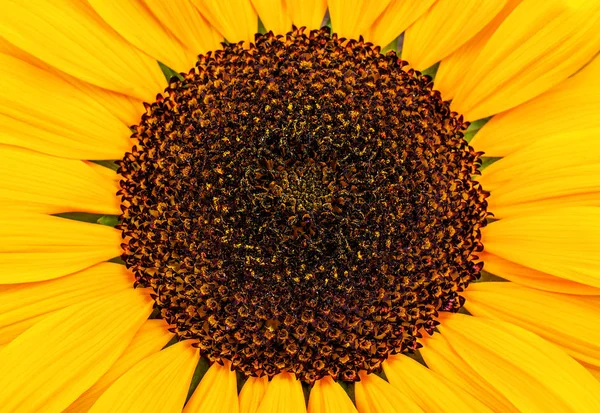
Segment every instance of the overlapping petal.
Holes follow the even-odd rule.
[[[408,61],[411,66],[421,70],[427,69],[450,54],[468,41],[490,22],[504,7],[506,0],[463,0],[458,8],[455,0],[437,0],[426,13],[406,30],[402,52],[402,58]]]
[[[265,395],[269,382],[266,376],[259,377],[249,377],[244,384],[239,395],[240,407],[240,413],[256,413]]]
[[[402,33],[428,10],[436,0],[392,0],[367,31],[363,33],[366,40],[382,47],[386,46]]]
[[[261,401],[256,413],[277,413],[283,411],[291,413],[306,413],[306,407],[301,383],[293,374],[287,373],[279,373],[271,380]]]
[[[223,38],[209,22],[203,17],[189,0],[168,1],[158,0],[143,0],[145,4],[153,14],[180,42],[185,48],[195,55],[218,49]],[[185,67],[183,71],[188,70]]]
[[[413,401],[386,381],[374,374],[361,374],[361,380],[355,383],[355,391],[356,403],[359,413],[378,413],[382,412],[397,413],[420,413],[424,411]]]
[[[135,365],[142,360],[160,351],[174,335],[168,331],[168,325],[164,320],[158,319],[153,319],[145,321],[122,354],[104,375],[74,401],[63,413],[68,413],[87,412],[102,394],[120,377],[128,371]]]
[[[534,215],[513,217],[494,222],[483,230],[483,242],[487,251],[500,257],[518,264],[565,279],[599,288],[600,284],[600,257],[597,253],[600,249],[600,207],[572,207],[541,211]]]
[[[41,8],[37,3],[20,0],[7,0],[0,15],[0,34],[13,44],[50,65],[75,77],[101,87],[148,101],[164,88],[165,80],[156,61],[137,50],[100,18],[86,2],[80,1],[58,0],[45,3]]]
[[[591,60],[600,49],[600,4],[595,0],[525,0],[505,19],[488,41],[470,67],[452,102],[452,109],[464,115],[466,119],[474,120],[486,117],[512,108],[531,99],[548,90],[576,72]]]
[[[199,358],[198,350],[191,346],[191,341],[187,340],[173,345],[144,359],[135,365],[119,378],[102,394],[89,411],[90,413],[119,412],[127,413],[134,412],[159,413],[180,413],[183,407],[192,375]]]
[[[485,251],[479,254],[480,260],[484,262],[484,270],[507,280],[529,287],[551,292],[555,292],[567,294],[588,295],[600,295],[600,288],[594,287],[555,276],[511,261],[500,257],[487,251]]]
[[[129,129],[122,121],[93,97],[54,73],[47,71],[10,55],[0,54],[0,63],[3,67],[4,77],[0,94],[0,143],[26,147],[58,156],[82,159],[105,159],[118,158],[131,147]]]
[[[88,163],[82,161],[49,156],[23,148],[0,144],[0,173],[3,178],[0,184],[0,202],[5,205],[25,210],[45,213],[76,212],[85,212],[101,214],[120,214],[119,200],[116,194],[118,187],[115,181],[116,174],[106,168],[111,174],[103,174]]]
[[[292,20],[288,11],[288,6],[286,0],[251,0],[255,10],[256,10],[263,24],[268,31],[272,31],[276,34],[284,34],[290,31],[292,27]]]
[[[539,174],[525,175],[517,179],[508,180],[494,187],[492,195],[488,200],[488,210],[493,211],[495,218],[501,218],[534,214],[551,208],[573,206],[600,206],[600,163],[562,167],[551,169],[541,170]],[[542,168],[534,168],[539,169],[544,168],[544,162],[540,162]]]
[[[342,387],[338,384],[330,377],[325,377],[315,382],[310,392],[310,396],[308,404],[308,413],[357,413],[356,408]]]
[[[223,365],[215,363],[211,366],[204,376],[185,407],[182,413],[218,413],[222,412],[235,413],[239,413],[239,402],[237,392],[237,385],[236,372],[231,369],[231,363],[226,361]]]
[[[568,354],[577,359],[600,368],[600,330],[594,327],[600,317],[600,303],[593,297],[585,297],[540,291],[508,282],[486,282],[472,284],[464,294],[466,301],[465,307],[473,315],[503,320],[522,327],[562,347]]]
[[[249,0],[232,0],[228,1],[212,0],[191,0],[203,16],[228,42],[235,43],[240,41],[251,42],[254,40],[254,36],[258,29],[258,18],[257,14]]]
[[[195,53],[184,46],[152,13],[142,0],[133,0],[114,2],[108,2],[101,0],[87,0],[99,16],[130,43],[153,59],[163,62],[168,66],[179,71],[185,71],[194,64],[196,57]]]
[[[320,28],[326,13],[327,7],[327,0],[285,0],[287,9],[290,15],[292,23],[298,27],[305,27],[309,30],[317,29]]]
[[[123,352],[137,331],[151,313],[152,301],[145,292],[130,288],[119,293],[82,302],[59,311],[36,324],[3,348],[0,354],[0,405],[4,411],[41,412],[61,412],[104,374]]]
[[[131,288],[134,282],[134,277],[124,266],[112,263],[102,263],[77,273],[52,280],[31,283],[4,285],[0,285],[0,294],[2,298],[0,302],[0,344],[7,344],[29,328],[44,318],[63,308],[91,299],[116,294],[125,289]]]
[[[594,379],[592,375],[560,348],[546,341],[533,333],[508,323],[460,314],[446,314],[438,327],[455,351],[486,381],[500,392],[520,411],[571,411],[584,412],[595,411],[600,408],[600,383]]]
[[[498,412],[518,412],[515,406],[492,385],[481,377],[450,345],[446,339],[440,334],[435,334],[431,336],[424,337],[421,341],[423,346],[419,351],[428,367],[428,368],[442,376],[451,383],[467,392],[479,400],[492,410]]]
[[[390,356],[383,364],[384,371],[390,384],[409,397],[425,411],[468,412],[490,412],[491,410],[469,394],[461,389],[446,383],[443,378],[411,358],[399,354],[399,356]]]
[[[569,133],[573,136],[580,134],[590,135],[590,131],[597,137],[600,133],[600,119],[597,115],[600,111],[600,60],[596,58],[579,72],[537,97],[515,108],[497,115],[484,125],[471,142],[472,147],[485,152],[486,156],[499,157],[506,156],[526,147],[532,143],[548,137]]]
[[[375,2],[364,0],[358,0],[353,2],[349,2],[342,0],[328,0],[328,8],[331,20],[332,30],[341,37],[352,39],[357,39],[360,35],[364,35],[389,4],[391,0],[382,0]]]
[[[465,78],[465,74],[473,63],[490,38],[500,25],[521,2],[523,0],[507,0],[501,11],[480,31],[472,38],[451,54],[442,60],[436,73],[434,84],[434,88],[442,93],[442,97],[446,100],[452,99]]]
[[[47,280],[74,273],[120,255],[121,236],[119,231],[107,226],[77,221],[59,217],[27,212],[11,209],[0,210],[0,283],[8,284]]]
[[[597,134],[592,131],[585,132],[567,132],[559,135],[549,136],[534,142],[522,149],[501,159],[484,169],[479,180],[483,187],[492,192],[492,198],[494,190],[502,185],[509,185],[513,182],[522,179],[535,182],[536,180],[543,183],[546,176],[566,168],[600,164],[600,141]]]

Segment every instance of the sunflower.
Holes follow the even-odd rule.
[[[0,182],[0,411],[5,412],[257,412],[366,413],[465,411],[600,411],[600,124],[600,10],[598,0],[229,0],[75,0],[32,1],[3,0],[0,18],[1,101]]]

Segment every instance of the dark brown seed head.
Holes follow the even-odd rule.
[[[378,49],[361,41],[346,41],[321,30],[306,34],[297,29],[286,36],[262,35],[248,49],[238,44],[201,56],[195,68],[168,88],[146,111],[133,136],[138,143],[120,164],[122,205],[123,259],[136,276],[138,286],[153,288],[157,308],[181,339],[196,339],[201,352],[212,361],[230,360],[235,368],[249,376],[272,375],[289,370],[308,383],[327,375],[347,381],[358,380],[358,370],[376,371],[389,354],[415,351],[420,330],[432,333],[438,311],[458,311],[463,301],[459,294],[477,276],[481,267],[473,262],[473,253],[481,250],[480,229],[485,225],[487,193],[471,178],[477,171],[478,155],[462,138],[467,125],[431,87],[430,79],[410,69],[394,53],[380,54]]]

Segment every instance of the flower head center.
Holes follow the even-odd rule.
[[[472,253],[480,248],[480,231],[486,216],[486,193],[470,178],[477,170],[478,154],[462,139],[466,125],[431,88],[429,79],[409,69],[392,53],[384,56],[367,43],[341,40],[325,31],[305,33],[297,30],[285,36],[262,35],[248,50],[237,44],[200,57],[197,66],[150,105],[133,135],[139,143],[121,162],[123,206],[124,259],[141,286],[153,288],[156,305],[181,339],[196,339],[201,352],[214,362],[225,358],[246,375],[272,375],[289,370],[309,383],[325,375],[356,381],[359,370],[376,371],[389,354],[416,350],[420,330],[433,331],[438,310],[455,311],[463,304],[458,293],[479,275],[480,266],[472,262]]]

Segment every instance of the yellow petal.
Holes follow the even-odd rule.
[[[391,0],[380,0],[376,2],[365,0],[358,0],[351,2],[340,0],[328,0],[328,5],[331,21],[332,31],[342,37],[350,39],[358,39],[359,36],[366,34],[375,21],[389,4]]]
[[[266,392],[269,383],[267,376],[261,377],[249,377],[245,383],[239,395],[240,407],[240,413],[256,413],[261,402]]]
[[[464,44],[489,23],[504,7],[506,0],[462,0],[459,7],[455,0],[438,0],[425,15],[421,17],[411,26],[407,30],[405,34],[402,52],[402,58],[412,66],[420,70],[426,69],[447,56]]]
[[[12,56],[42,69],[47,69],[52,67],[36,57],[28,53],[9,42],[4,37],[0,36],[0,53]]]
[[[296,379],[294,375],[289,373],[281,373],[273,377],[268,386],[256,413],[278,413],[282,412],[293,413],[306,413],[306,406],[302,387],[300,381]]]
[[[66,137],[59,132],[53,131],[49,129],[41,128],[34,124],[23,121],[4,115],[0,112],[0,143],[24,147],[52,155],[76,159],[95,159],[99,160],[113,158],[121,158],[126,150],[115,149],[114,145],[109,145],[103,148],[96,148],[81,137],[72,139]]]
[[[387,7],[364,34],[366,40],[382,47],[386,46],[402,33],[414,22],[426,12],[436,0],[392,0]]]
[[[150,413],[180,413],[183,407],[194,370],[199,358],[198,350],[192,347],[190,341],[186,340],[173,345],[142,360],[130,369],[113,383],[100,397],[88,412],[91,413],[120,412],[127,413],[139,412]]]
[[[597,368],[589,366],[584,366],[599,382],[600,380],[600,368]]]
[[[46,280],[74,273],[106,260],[120,255],[121,236],[118,230],[107,226],[82,222],[51,216],[5,209],[0,211],[0,284],[10,284]]]
[[[66,308],[44,319],[15,339],[0,352],[0,404],[4,411],[39,412],[60,412],[101,377],[118,358],[151,312],[152,301],[146,293],[131,288],[122,292],[96,299],[89,300]]]
[[[80,90],[85,94],[95,100],[101,105],[108,110],[124,124],[128,128],[132,125],[139,123],[142,115],[145,111],[142,100],[120,93],[110,91],[80,80],[57,70],[54,70],[57,74]],[[136,143],[130,138],[126,144],[127,151]],[[91,156],[84,159],[94,159]]]
[[[494,188],[492,196],[488,198],[488,210],[493,212],[495,218],[502,218],[520,215],[530,215],[537,212],[557,207],[576,206],[600,206],[600,163],[596,164],[576,166],[549,170],[545,173],[532,176],[524,176],[519,179],[511,180]],[[540,162],[543,168],[544,162]]]
[[[2,240],[0,247],[0,252],[26,252],[47,251],[51,252],[63,250],[72,247],[105,247],[108,241],[104,238],[109,237],[111,241],[115,239],[114,235],[120,233],[116,229],[100,225],[92,224],[54,216],[32,213],[21,213],[1,208],[0,224],[0,233]]]
[[[64,156],[61,151],[65,150],[68,154],[75,151],[82,159],[101,159],[120,158],[131,146],[129,138],[131,134],[127,126],[93,98],[58,76],[9,55],[0,54],[0,63],[3,68],[4,74],[0,96],[0,124],[5,131],[0,136],[0,142]],[[30,126],[21,132],[20,128],[24,124]],[[48,134],[55,139],[48,141]],[[38,135],[37,131],[45,132]]]
[[[0,340],[2,343],[0,346],[4,346],[6,345],[24,332],[34,325],[46,318],[50,315],[55,313],[55,311],[51,311],[49,312],[18,321],[11,322],[10,324],[0,327]]]
[[[425,411],[464,412],[492,412],[487,407],[469,394],[454,386],[450,386],[439,376],[435,373],[411,358],[401,355],[388,357],[382,366],[390,384],[404,394],[408,396]]]
[[[134,46],[152,58],[161,62],[178,71],[188,71],[193,65],[196,59],[195,55],[185,48],[153,15],[141,0],[131,0],[112,3],[101,0],[89,0],[90,5],[109,25]]]
[[[231,0],[227,1],[215,0],[191,0],[200,12],[216,29],[229,43],[236,43],[240,41],[250,42],[254,42],[254,36],[258,29],[258,16],[249,0]]]
[[[588,131],[579,133],[568,133],[543,138],[512,154],[501,159],[484,169],[479,181],[485,189],[493,192],[496,187],[524,177],[531,180],[538,176],[542,178],[551,171],[574,166],[589,165],[600,163],[600,140],[597,133]]]
[[[204,376],[185,407],[182,413],[219,413],[223,412],[234,413],[239,413],[239,403],[237,391],[237,385],[236,372],[231,370],[231,364],[226,360],[223,366],[215,363],[211,366]]]
[[[107,166],[102,165],[94,162],[85,162],[90,167],[97,173],[114,182],[118,185],[119,181],[123,178],[115,170]]]
[[[308,405],[308,413],[359,413],[343,388],[330,377],[327,376],[315,382],[311,390]]]
[[[80,80],[68,74],[53,67],[34,56],[31,55],[0,37],[0,53],[14,57],[20,60],[59,77],[81,91],[86,95],[94,99],[127,126],[129,126],[139,121],[141,114],[145,112],[141,100],[119,93],[102,88]],[[82,159],[89,159],[89,157],[82,157]]]
[[[325,16],[327,8],[327,0],[286,0],[287,9],[292,21],[292,23],[298,27],[305,27],[309,30],[318,29],[320,28]]]
[[[218,49],[223,38],[200,14],[189,0],[170,1],[156,0],[144,0],[146,5],[161,22],[166,27],[174,34],[185,47],[195,55]]]
[[[144,322],[123,353],[104,375],[91,387],[87,390],[62,413],[68,413],[87,412],[102,394],[120,377],[131,369],[136,364],[146,358],[160,351],[168,342],[172,338],[173,334],[168,331],[168,326],[164,320],[160,319],[151,319]]]
[[[502,10],[478,33],[471,39],[447,57],[442,60],[436,73],[434,83],[434,89],[439,90],[442,94],[443,100],[449,100],[453,98],[458,88],[462,82],[465,74],[493,34],[500,25],[522,0],[508,0]]]
[[[579,283],[600,287],[600,216],[600,208],[590,207],[570,207],[538,212],[535,216],[514,217],[500,220],[492,223],[482,231],[486,251],[527,267]]]
[[[598,135],[600,131],[600,98],[600,58],[596,58],[578,73],[562,82],[541,95],[519,106],[495,116],[478,131],[470,144],[478,150],[485,152],[487,156],[502,157],[509,155],[536,141],[549,136],[558,135],[570,132],[575,136],[581,132],[592,130]]]
[[[102,263],[78,273],[52,280],[32,283],[5,285],[0,285],[0,294],[3,298],[0,302],[0,343],[8,343],[29,327],[39,321],[41,316],[46,316],[65,307],[76,304],[89,299],[113,294],[133,286],[134,278],[123,265],[108,263]]]
[[[251,0],[252,4],[257,12],[267,31],[272,31],[276,34],[284,34],[291,31],[292,22],[287,10],[287,5],[285,0]]]
[[[546,341],[533,333],[508,323],[459,314],[449,314],[445,313],[438,328],[456,351],[474,370],[499,391],[521,411],[567,411],[590,412],[600,410],[600,384],[579,364],[558,347]]]
[[[25,149],[0,144],[0,173],[3,178],[0,184],[0,202],[4,204],[10,203],[43,213],[54,213],[75,211],[105,214],[120,214],[119,201],[116,195],[118,188],[114,180],[98,173],[85,162],[53,157]]]
[[[596,0],[524,0],[500,26],[489,40],[464,77],[464,81],[456,93],[451,105],[452,109],[464,115],[466,119],[473,120],[483,118],[510,109],[539,95],[570,76],[591,60],[600,48],[600,3]]]
[[[0,34],[10,42],[47,63],[77,78],[107,89],[133,96],[146,101],[152,100],[156,93],[162,91],[166,83],[155,60],[138,51],[115,32],[84,2],[74,2],[67,0],[59,0],[45,3],[41,6],[30,2],[7,0],[0,18]]]
[[[487,317],[506,321],[524,328],[535,333],[551,342],[560,346],[570,355],[578,360],[600,367],[600,330],[594,327],[600,318],[600,306],[594,301],[578,296],[545,292],[521,286],[517,284],[508,282],[484,282],[472,284],[463,294],[466,299],[466,309],[475,316]]]
[[[355,383],[355,391],[356,405],[359,413],[378,413],[382,412],[391,413],[407,413],[405,412],[416,413],[423,412],[419,406],[389,383],[374,374],[368,374],[360,373],[361,380]]]
[[[489,408],[498,412],[518,412],[518,410],[501,394],[466,363],[448,343],[446,339],[440,334],[435,334],[420,340],[424,346],[419,351],[429,368],[442,376],[457,387],[459,387],[478,399]]]
[[[484,263],[484,269],[489,272],[510,281],[529,287],[539,289],[544,291],[557,292],[568,294],[589,295],[600,295],[600,289],[587,285],[571,281],[561,278],[506,260],[488,252],[479,253],[480,258]]]

